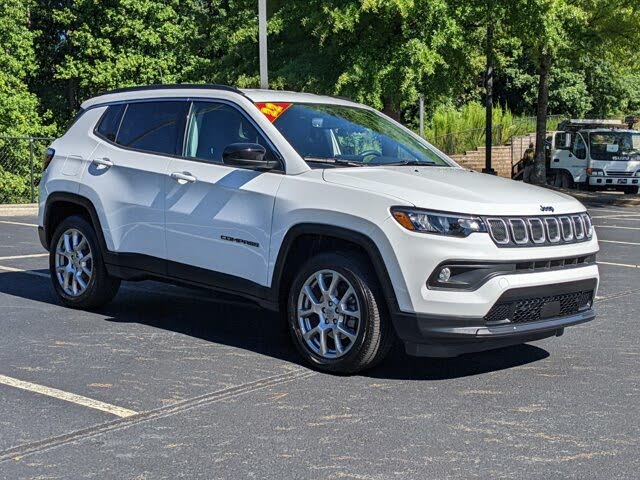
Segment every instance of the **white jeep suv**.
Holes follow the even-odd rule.
[[[112,300],[123,280],[157,279],[210,288],[243,296],[286,316],[294,344],[307,362],[322,370],[351,373],[373,366],[383,358],[398,337],[410,355],[446,357],[526,342],[562,334],[565,327],[594,319],[593,304],[599,279],[595,256],[599,248],[589,215],[578,201],[564,194],[463,169],[420,137],[373,109],[345,99],[279,91],[244,90],[212,85],[177,85],[122,89],[86,101],[73,126],[47,150],[39,200],[39,231],[42,244],[50,253],[50,268],[55,290],[65,306],[91,309]]]

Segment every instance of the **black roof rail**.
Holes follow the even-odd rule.
[[[237,88],[225,85],[211,84],[156,84],[154,85],[129,87],[119,88],[101,93],[99,96],[103,95],[128,92],[174,89],[203,89],[220,90],[233,92],[244,96],[244,93],[237,89]]]

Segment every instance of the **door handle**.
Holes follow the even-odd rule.
[[[96,158],[92,160],[92,164],[103,167],[108,168],[112,167],[114,165],[112,161],[108,158],[104,157],[106,158]]]
[[[177,180],[178,183],[182,185],[189,183],[195,183],[197,179],[196,178],[196,177],[192,175],[188,172],[174,172],[170,175],[173,179]]]

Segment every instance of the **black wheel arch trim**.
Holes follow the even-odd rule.
[[[376,275],[380,283],[389,309],[393,312],[399,311],[397,298],[384,260],[376,243],[367,235],[347,228],[332,225],[313,223],[301,223],[293,226],[286,233],[279,250],[274,269],[271,286],[272,301],[278,302],[280,297],[287,259],[296,240],[302,235],[315,235],[332,237],[350,242],[359,246],[365,251],[371,260]]]

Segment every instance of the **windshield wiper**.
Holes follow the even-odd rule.
[[[393,162],[386,163],[382,163],[368,164],[368,165],[391,166],[436,166],[438,165],[434,162],[427,161],[409,160]]]
[[[360,167],[364,165],[362,162],[358,162],[337,158],[331,158],[309,157],[304,157],[305,161],[316,163],[328,164],[332,165],[351,166]]]

